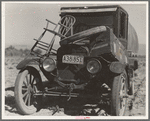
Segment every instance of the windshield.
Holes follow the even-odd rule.
[[[109,12],[105,13],[106,12],[102,13],[84,13],[80,14],[82,13],[66,14],[69,15],[74,16],[76,20],[75,24],[74,24],[72,29],[70,30],[72,30],[72,34],[74,35],[83,31],[94,28],[100,26],[107,26],[113,29],[114,31],[114,13],[111,12],[107,13]],[[87,38],[84,38],[77,40],[72,43],[73,42],[67,43],[70,44],[75,44],[82,45],[86,45],[90,43],[90,40]],[[70,34],[67,35],[68,37],[72,35]]]
[[[84,15],[82,16],[75,16],[76,20],[76,22],[73,28],[73,32],[74,34],[88,29],[98,26],[107,26],[111,28],[113,28],[113,15]]]

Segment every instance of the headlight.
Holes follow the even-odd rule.
[[[90,60],[87,64],[87,68],[88,72],[92,73],[93,74],[94,74],[100,71],[102,67],[102,66],[99,60],[95,59]]]
[[[43,62],[42,67],[43,65],[44,70],[46,70],[48,72],[52,72],[56,67],[56,61],[54,59],[50,58],[46,58]]]

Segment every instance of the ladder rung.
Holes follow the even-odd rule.
[[[44,48],[39,46],[35,46],[37,47],[47,51],[48,50]]]
[[[55,25],[58,25],[53,22],[47,19],[45,20]]]
[[[42,41],[40,41],[36,39],[33,40],[43,43],[47,45],[49,45],[49,44]]]
[[[49,47],[40,43],[38,43],[38,44],[47,48]]]
[[[66,37],[64,36],[63,35],[56,32],[55,31],[44,28],[46,30],[52,33],[61,37]]]
[[[57,55],[56,53],[52,52],[51,51],[52,54]]]
[[[35,41],[41,42],[41,43],[46,44],[46,45],[43,45],[44,46],[46,47],[46,45],[50,45],[49,44],[42,41],[39,41],[37,39],[34,39]],[[58,51],[52,48],[53,51]],[[42,45],[43,44],[37,43],[38,44]],[[47,46],[48,47],[48,46]]]
[[[53,51],[58,51],[56,50],[52,48]]]

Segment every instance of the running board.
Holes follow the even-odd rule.
[[[62,97],[60,96],[65,97],[76,97],[89,98],[99,98],[99,97],[95,95],[85,94],[87,95],[76,93],[70,93],[70,96],[69,93],[63,92],[57,92],[49,91],[47,92],[38,92],[33,95],[36,96],[41,96],[39,95],[48,96],[58,96]]]

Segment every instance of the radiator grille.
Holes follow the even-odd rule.
[[[63,55],[81,55],[85,57],[86,57],[87,52],[86,49],[82,48],[80,47],[82,46],[72,45],[65,45],[67,46],[63,46],[58,49],[57,54],[57,64],[58,74],[60,78],[65,79],[74,79],[76,80],[80,78],[80,79],[85,80],[86,80],[83,73],[85,73],[85,69],[86,71],[85,67],[86,63],[84,61],[84,64],[83,65],[79,64],[80,65],[76,64],[70,64],[62,63],[62,59]],[[85,60],[85,58],[83,59]]]
[[[60,78],[65,79],[74,79],[75,78],[75,74],[72,73],[74,72],[72,72],[68,69],[64,70],[60,70],[58,71],[59,75]]]

